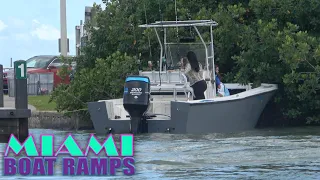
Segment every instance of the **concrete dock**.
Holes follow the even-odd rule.
[[[7,143],[11,135],[14,134],[18,138],[21,143],[28,137],[29,133],[28,120],[31,116],[31,107],[34,111],[36,109],[28,105],[27,79],[27,75],[26,68],[27,70],[26,61],[20,60],[14,62],[14,73],[15,91],[14,89],[15,94],[15,98],[11,98],[3,94],[3,65],[0,65],[0,125],[0,143]]]
[[[4,107],[9,108],[15,108],[15,98],[13,97],[9,97],[8,95],[4,95]],[[33,106],[29,104],[28,105],[28,109],[29,109],[33,112],[37,111],[35,110],[37,109]]]

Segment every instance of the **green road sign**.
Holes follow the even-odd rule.
[[[15,78],[18,79],[27,79],[27,72],[26,61],[16,61],[14,62],[15,74]]]

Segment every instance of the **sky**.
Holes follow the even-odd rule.
[[[0,63],[5,67],[10,67],[10,57],[13,61],[20,60],[24,60],[37,55],[59,55],[58,48],[58,40],[60,37],[60,0],[1,0],[0,5],[2,7],[0,13]],[[75,26],[80,24],[80,20],[84,20],[85,6],[92,6],[94,2],[98,4],[102,4],[102,0],[67,0],[67,35],[69,39],[69,55],[75,55]]]

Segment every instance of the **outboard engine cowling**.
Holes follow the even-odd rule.
[[[143,131],[142,127],[144,123],[145,119],[143,116],[144,114],[148,109],[150,102],[150,81],[149,77],[143,76],[128,76],[125,83],[124,90],[123,101],[123,105],[126,111],[129,113],[131,121],[131,132],[134,133],[139,133]]]

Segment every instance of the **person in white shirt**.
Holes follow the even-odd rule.
[[[207,88],[207,85],[204,79],[203,78],[202,67],[200,63],[198,61],[195,53],[191,51],[190,50],[187,54],[187,58],[183,58],[181,63],[183,68],[185,69],[184,72],[187,77],[191,87],[193,88],[194,94],[194,100],[206,99],[205,98],[204,92],[205,92]]]

